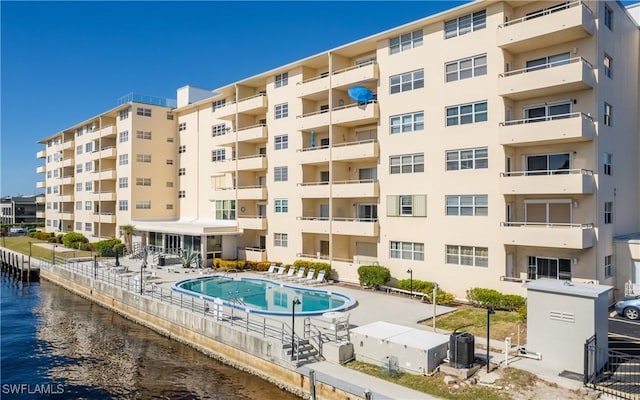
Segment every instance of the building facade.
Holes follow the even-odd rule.
[[[43,210],[44,204],[44,196],[32,195],[23,195],[21,196],[7,196],[0,198],[0,222],[3,224],[20,224],[27,223],[31,224],[42,223],[44,220],[44,214]]]
[[[162,120],[162,126],[175,137],[173,148],[147,150],[152,159],[174,157],[174,168],[158,168],[152,180],[153,204],[174,208],[117,211],[108,222],[94,221],[97,201],[94,193],[74,193],[92,206],[86,217],[101,237],[117,233],[117,225],[134,224],[147,243],[167,248],[199,248],[209,261],[215,257],[291,262],[297,259],[330,261],[336,280],[357,281],[359,265],[377,264],[389,267],[394,278],[405,279],[410,268],[415,279],[437,281],[442,289],[463,297],[468,287],[491,287],[507,293],[523,293],[522,282],[543,278],[591,281],[622,287],[628,279],[640,284],[640,271],[632,271],[634,263],[614,257],[614,237],[639,231],[640,186],[638,182],[640,37],[637,24],[619,2],[476,1],[210,91],[187,86],[178,90],[176,108],[171,110],[175,125]],[[100,210],[111,212],[121,200],[144,201],[132,187],[115,190]],[[118,169],[106,187],[115,187],[123,172],[138,180],[137,165]],[[63,230],[86,226],[72,214],[46,220],[62,221]],[[132,151],[118,142],[113,158]],[[59,135],[78,141],[73,127]],[[172,190],[157,187],[159,181],[173,184]]]

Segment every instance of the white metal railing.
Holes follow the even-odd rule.
[[[330,221],[352,222],[376,222],[379,220],[376,218],[370,218],[348,217],[335,217],[331,218],[323,216],[299,216],[296,220],[304,220],[308,221],[312,220],[319,221],[327,221],[332,220]]]
[[[585,169],[558,169],[554,170],[543,170],[523,171],[501,172],[500,175],[502,177],[527,176],[552,175],[572,175],[576,174],[585,175],[593,175],[593,171]]]
[[[243,160],[255,158],[265,158],[266,156],[266,154],[256,154],[252,155],[249,155],[245,156],[237,157],[237,160]],[[230,161],[235,161],[236,159],[236,158],[232,158],[230,159],[226,159]]]
[[[520,23],[529,20],[544,16],[580,5],[584,7],[591,13],[592,13],[591,9],[581,0],[576,1],[563,3],[532,13],[520,18],[508,21],[498,26],[499,29],[502,28]]]
[[[259,124],[252,125],[243,127],[241,127],[233,131],[234,132],[239,132],[250,129],[261,127],[266,127],[267,125],[263,123],[259,123]]]
[[[325,181],[307,182],[297,183],[297,186],[312,186],[334,184],[338,185],[341,184],[352,184],[373,183],[378,181],[374,179],[360,179],[358,180],[354,180],[332,181],[334,182]]]
[[[508,227],[535,227],[558,228],[570,228],[589,229],[593,229],[594,226],[593,223],[567,223],[545,222],[537,222],[519,221],[511,222],[513,221],[505,222],[501,222],[501,226]]]
[[[324,78],[328,77],[329,75],[327,72],[326,74],[322,74],[314,77],[303,80],[297,83],[296,85],[301,85],[307,83]]]
[[[305,147],[297,150],[297,152],[303,152],[329,148],[329,147],[336,148],[341,147],[354,146],[364,144],[377,142],[377,139],[366,139],[364,140],[354,141],[350,142],[346,142],[330,145],[317,146],[309,147]]]
[[[95,190],[97,191],[93,191],[93,194],[114,194],[116,193],[115,190],[107,190],[99,191]]]
[[[93,173],[110,172],[116,171],[116,169],[114,168],[110,168],[110,169],[94,170]]]
[[[359,64],[354,65],[349,67],[334,71],[332,75],[335,75],[349,71],[358,69],[366,66],[373,65],[377,63],[377,60],[369,60],[369,61]]]
[[[551,62],[547,63],[523,68],[499,74],[499,78],[502,78],[540,70],[559,66],[564,65],[573,64],[571,63],[581,62],[589,66],[590,69],[593,69],[593,65],[582,57],[575,57],[573,58]]]
[[[115,215],[115,212],[94,212],[93,215],[100,215],[111,216]]]
[[[265,248],[253,247],[244,247],[244,250],[247,251],[258,252],[263,253],[267,251]]]
[[[337,111],[346,109],[360,106],[373,103],[377,103],[377,99],[372,99],[365,102],[360,103],[356,102],[357,103],[352,103],[340,106],[335,107],[330,111]],[[313,111],[315,112],[306,113],[299,115],[295,118],[303,118],[307,117],[321,114],[329,112],[329,109],[322,109],[324,110]]]
[[[539,117],[527,118],[523,119],[500,122],[498,126],[509,126],[540,122],[549,121],[560,119],[564,119],[580,117],[587,120],[593,121],[592,115],[579,112],[574,112],[572,113],[557,114],[551,115],[547,115]]]
[[[327,145],[320,145],[322,146],[317,146],[307,147],[300,149],[297,150],[297,152],[304,152],[318,150],[328,149],[331,146]]]

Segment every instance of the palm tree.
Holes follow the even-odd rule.
[[[124,235],[125,240],[125,244],[127,251],[128,254],[131,254],[132,248],[132,237],[135,231],[135,227],[133,225],[127,224],[129,225],[122,225],[120,228],[121,236]]]

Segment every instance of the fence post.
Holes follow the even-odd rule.
[[[248,333],[249,329],[249,324],[250,312],[247,312],[246,315],[246,330]]]

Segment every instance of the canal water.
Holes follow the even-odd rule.
[[[48,282],[24,284],[2,274],[0,288],[1,342],[0,399],[221,399],[259,400],[267,399],[292,400],[298,398],[255,376],[236,370],[208,357],[185,345],[175,342]]]

